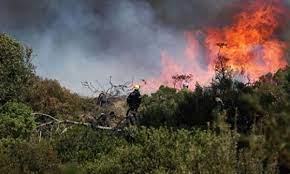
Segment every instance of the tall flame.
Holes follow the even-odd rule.
[[[242,72],[253,80],[257,80],[260,76],[269,72],[274,72],[281,68],[287,66],[287,62],[285,58],[285,51],[287,47],[286,43],[278,39],[276,33],[283,23],[281,20],[286,13],[279,0],[267,1],[261,0],[257,0],[247,4],[245,9],[234,17],[234,23],[228,26],[221,28],[210,28],[206,29],[206,36],[204,41],[202,42],[196,39],[196,33],[186,32],[185,36],[187,41],[187,47],[185,48],[184,55],[181,59],[185,63],[181,64],[176,62],[166,52],[162,52],[161,56],[162,70],[159,77],[150,79],[148,79],[145,87],[145,91],[154,91],[161,85],[173,87],[172,75],[181,74],[192,74],[193,78],[190,84],[190,88],[194,88],[195,81],[203,85],[208,84],[214,75],[214,63],[220,48],[216,44],[222,41],[228,45],[225,48],[221,49],[221,54],[229,60],[227,63],[235,72]],[[203,57],[202,64],[199,59]]]
[[[245,71],[253,80],[257,80],[260,76],[269,72],[274,72],[281,68],[285,67],[287,64],[284,54],[287,47],[285,43],[274,37],[277,30],[280,26],[279,18],[285,13],[277,2],[268,3],[264,1],[259,0],[248,5],[247,10],[237,15],[234,19],[236,21],[233,25],[219,29],[208,29],[206,43],[211,57],[213,57],[217,54],[218,50],[216,43],[221,41],[227,43],[227,47],[222,50],[222,54],[229,59],[228,64],[235,70],[240,72]]]

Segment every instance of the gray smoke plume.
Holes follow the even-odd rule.
[[[85,95],[90,93],[80,85],[82,81],[91,81],[98,80],[104,83],[108,81],[109,76],[113,76],[113,78],[117,83],[122,81],[129,80],[133,77],[137,80],[158,75],[160,68],[160,52],[165,49],[174,56],[179,55],[183,52],[185,46],[184,33],[184,29],[194,29],[207,25],[213,21],[229,3],[235,0],[206,0],[200,1],[188,0],[72,0],[0,0],[0,31],[8,33],[33,48],[35,55],[34,62],[37,67],[37,74],[44,77],[57,79],[65,86],[73,91]]]
[[[2,0],[0,10],[1,30],[10,34],[33,48],[36,55],[34,61],[37,67],[37,72],[40,76],[57,79],[64,85],[72,90],[86,95],[86,89],[82,88],[81,81],[90,81],[99,80],[105,83],[111,74],[114,80],[118,81],[131,80],[133,76],[136,79],[144,78],[158,73],[160,51],[163,49],[171,49],[178,50],[178,48],[183,46],[178,43],[182,43],[182,37],[178,36],[178,32],[159,26],[154,18],[154,13],[148,3],[143,1],[115,0],[97,1],[89,0],[85,1],[73,0],[68,1],[30,0],[26,1],[16,0]]]

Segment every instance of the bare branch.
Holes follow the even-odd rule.
[[[45,127],[54,123],[55,123],[55,121],[51,121],[46,123],[40,124],[40,125],[35,128],[38,128]]]
[[[88,89],[94,94],[99,92],[99,90],[95,88],[93,84],[90,82],[90,83],[86,81],[85,82],[81,82],[82,85]]]
[[[52,119],[58,122],[59,122],[59,120],[52,116],[47,114],[39,113],[33,113],[31,114],[35,116],[36,115],[44,116]]]
[[[102,89],[102,91],[105,91],[105,88],[97,79],[96,82]]]
[[[97,86],[92,84],[94,83],[88,82],[82,82],[82,85],[88,89],[94,94],[96,94],[99,96],[95,99],[97,99],[97,103],[102,107],[103,106],[105,106],[110,103],[110,101],[112,98],[119,97],[126,95],[131,91],[131,87],[133,84],[134,78],[132,78],[132,81],[126,81],[123,83],[118,84],[114,84],[112,76],[109,76],[109,80],[107,88],[103,88],[105,87],[97,80],[96,81],[98,87],[94,87]],[[101,90],[97,89],[99,88],[103,89]]]
[[[52,121],[45,123],[41,124],[36,128],[41,128],[45,127],[49,125],[58,124],[56,125],[65,124],[79,125],[83,126],[92,127],[96,129],[109,130],[115,130],[115,128],[102,126],[92,124],[92,123],[81,122],[69,120],[61,120],[57,119],[54,117],[50,115],[41,113],[32,113],[32,115],[38,115],[47,117],[51,119],[52,119]]]
[[[96,93],[100,90],[96,89],[96,88],[92,83],[92,82],[89,83],[91,90],[92,88],[94,92]]]

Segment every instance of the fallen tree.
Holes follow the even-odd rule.
[[[32,115],[37,116],[42,116],[46,117],[50,119],[50,121],[44,123],[40,123],[37,127],[37,128],[41,128],[54,124],[61,125],[59,124],[64,124],[79,125],[83,126],[92,127],[98,129],[108,130],[112,130],[115,128],[110,127],[95,125],[94,123],[82,122],[75,121],[69,120],[61,120],[54,117],[50,115],[41,113],[32,113]]]

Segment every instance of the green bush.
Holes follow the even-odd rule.
[[[109,132],[105,132],[93,130],[91,128],[81,127],[75,127],[70,129],[64,133],[56,137],[55,136],[55,141],[54,145],[57,152],[58,152],[58,156],[61,161],[65,163],[70,162],[75,162],[80,163],[96,159],[112,150],[122,142],[124,142],[124,140],[118,138],[113,134]]]
[[[203,90],[193,92],[185,91],[187,90],[177,92],[177,90],[166,87],[161,87],[158,91],[150,96],[145,96],[143,100],[140,112],[142,116],[141,125],[158,127],[161,126],[169,126],[174,127],[189,128],[193,126],[206,127],[207,123],[213,121],[212,112],[215,106],[214,98],[209,91]]]
[[[79,119],[79,115],[84,114],[84,112],[92,112],[93,109],[97,108],[96,103],[94,103],[94,100],[79,96],[78,94],[74,94],[69,90],[61,86],[59,82],[56,80],[43,79],[38,77],[35,77],[30,79],[31,84],[25,95],[25,101],[35,112],[39,112],[44,113],[64,119]]]
[[[0,142],[0,173],[23,174],[39,173],[41,174],[58,173],[60,164],[56,154],[53,149],[50,143],[45,141],[37,142],[29,141],[29,142],[21,140],[9,139],[2,139]]]
[[[152,94],[152,96],[147,96],[143,97],[142,102],[141,110],[142,118],[142,125],[153,126],[171,125],[175,124],[176,120],[177,111],[178,105],[176,97],[177,97],[176,90],[174,89],[169,88],[165,87],[161,87],[156,93]]]
[[[33,132],[36,125],[34,118],[32,115],[32,110],[28,107],[26,105],[19,103],[9,102],[0,108],[0,138],[29,138],[32,133]]]
[[[123,145],[116,147],[93,162],[88,162],[84,167],[87,173],[159,173],[240,173],[240,171],[251,171],[251,173],[276,172],[275,167],[276,167],[275,162],[270,162],[265,165],[264,164],[267,155],[263,155],[265,148],[263,143],[255,143],[256,145],[260,145],[259,148],[250,146],[247,150],[239,152],[236,147],[238,138],[236,133],[224,132],[218,135],[211,131],[201,131],[175,130],[163,128],[155,129],[151,128],[131,129],[130,133],[134,138],[134,143],[127,145]],[[247,159],[242,159],[242,156],[247,156]],[[250,158],[252,162],[247,162]],[[241,155],[240,159],[236,158]]]

